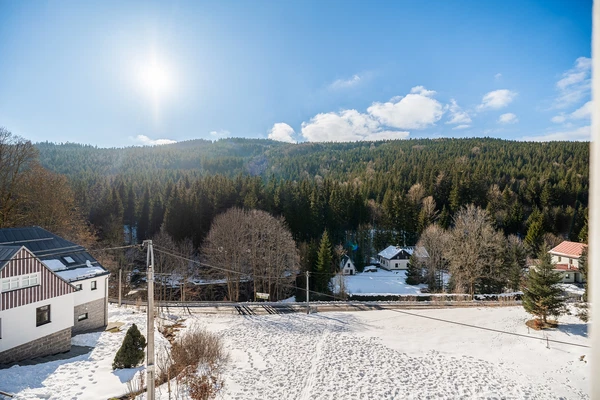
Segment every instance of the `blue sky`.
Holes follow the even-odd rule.
[[[488,1],[254,1],[127,2],[33,1],[0,2],[0,126],[33,141],[74,142],[113,147],[187,140],[196,138],[247,137],[295,141],[347,141],[421,137],[461,137],[488,136],[524,140],[587,140],[590,132],[591,0],[537,1],[518,0]]]

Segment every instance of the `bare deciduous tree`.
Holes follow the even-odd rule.
[[[203,251],[209,263],[217,268],[215,272],[226,278],[229,300],[239,301],[242,280],[249,279],[253,280],[255,292],[269,293],[272,300],[276,300],[289,293],[299,268],[299,254],[291,234],[283,220],[278,219],[263,211],[255,210],[248,211],[237,208],[233,208],[215,218],[205,242]]]
[[[425,281],[431,291],[439,291],[443,286],[442,274],[448,267],[446,256],[446,250],[449,240],[449,233],[439,226],[434,224],[428,226],[422,234],[416,247],[417,253],[415,258],[421,268],[425,270]],[[425,249],[427,254],[419,254],[421,249]]]
[[[489,215],[486,211],[473,205],[468,205],[457,212],[454,218],[454,227],[451,231],[446,252],[450,271],[456,292],[467,292],[473,297],[477,287],[486,281],[496,282],[505,276],[502,270],[504,264],[503,259],[504,236],[493,228]]]
[[[16,207],[22,199],[18,192],[19,187],[24,177],[23,172],[36,162],[37,152],[30,141],[26,140],[14,135],[4,128],[0,128],[0,228],[10,226],[18,221],[19,217],[15,212]]]

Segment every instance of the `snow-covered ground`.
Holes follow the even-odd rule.
[[[137,324],[139,329],[144,333],[146,329],[146,314],[135,310],[135,308],[121,309],[109,305],[109,321],[119,321],[124,323],[120,332],[115,333],[105,332],[91,333],[79,335],[72,338],[72,345],[90,346],[94,348],[91,352],[71,359],[55,361],[31,366],[15,366],[8,369],[0,370],[0,390],[18,394],[16,399],[84,399],[97,400],[122,395],[128,392],[127,382],[133,378],[133,382],[138,382],[137,377],[143,367],[131,369],[112,371],[112,363],[115,355],[122,343],[127,330],[133,323]],[[170,345],[162,335],[155,331],[156,347],[158,351]]]
[[[338,281],[340,278],[345,280],[345,291],[349,294],[372,295],[408,295],[421,294],[420,290],[428,286],[424,284],[418,285],[409,285],[405,283],[406,275],[406,271],[402,270],[396,271],[388,271],[378,267],[377,272],[365,272],[354,275],[338,275],[333,278],[333,282],[336,287],[340,287]]]
[[[590,378],[589,364],[585,362],[591,349],[551,343],[549,350],[544,341],[493,332],[405,314],[401,309],[359,312],[246,316],[202,314],[182,315],[187,327],[202,326],[220,335],[231,358],[224,371],[225,388],[221,398],[246,400],[289,399],[404,399],[439,398],[576,399],[587,398],[587,385]],[[135,322],[144,332],[146,314],[110,307],[111,321],[126,322],[122,332],[81,335],[74,338],[76,344],[95,344],[95,349],[89,354],[73,359],[27,367],[15,367],[0,371],[0,389],[18,394],[18,399],[104,399],[125,393],[127,388],[126,380],[138,370],[121,371],[115,374],[109,367],[130,323]],[[521,307],[412,310],[409,313],[533,336],[589,345],[586,326],[573,316],[560,317],[560,329],[542,333],[528,330],[524,322],[530,318]],[[158,398],[166,398],[166,388],[160,386]],[[157,340],[164,344],[162,336],[157,334]]]

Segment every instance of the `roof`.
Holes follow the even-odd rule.
[[[37,257],[56,274],[67,281],[71,282],[96,276],[105,275],[110,274],[95,258],[91,256],[83,246],[78,245],[37,226],[32,227],[12,228],[0,229],[0,248],[15,247],[19,248],[23,245]],[[8,257],[0,257],[1,261]]]
[[[380,256],[387,259],[391,259],[396,256],[401,252],[404,251],[410,255],[412,255],[414,251],[414,247],[402,247],[396,246],[390,245],[392,246],[389,246],[378,254]]]
[[[352,263],[352,267],[354,267],[354,264],[348,255],[343,255],[340,261],[340,267],[345,267],[345,263],[346,265],[347,261],[350,261]]]
[[[575,258],[579,258],[584,250],[588,245],[584,243],[572,242],[568,241],[564,241],[549,251],[549,253],[558,254],[568,256]]]
[[[0,269],[2,269],[7,262],[21,249],[21,246],[0,246]]]

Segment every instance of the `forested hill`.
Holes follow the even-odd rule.
[[[337,239],[365,224],[401,233],[403,243],[413,244],[425,225],[437,220],[443,227],[451,224],[452,216],[460,207],[472,203],[487,210],[499,229],[525,237],[530,231],[538,240],[545,233],[576,239],[586,235],[585,218],[587,214],[589,143],[576,142],[531,143],[485,138],[466,139],[426,139],[379,142],[289,144],[261,139],[224,139],[215,142],[196,140],[161,146],[102,149],[84,145],[39,143],[40,161],[44,167],[69,177],[74,190],[90,220],[106,234],[109,220],[116,227],[116,221],[143,226],[141,237],[153,234],[164,221],[171,234],[179,238],[191,236],[196,244],[201,243],[215,215],[232,206],[261,209],[284,217],[297,240],[306,241],[320,237],[325,228]],[[181,226],[175,223],[175,216],[182,215]],[[188,221],[202,221],[198,227]]]
[[[373,180],[386,175],[402,187],[418,182],[425,184],[433,183],[439,171],[451,175],[458,174],[490,180],[507,182],[513,179],[548,181],[558,183],[566,179],[571,185],[575,176],[587,188],[589,151],[589,144],[578,142],[552,142],[546,143],[524,142],[485,138],[463,139],[424,139],[381,142],[329,143],[311,143],[289,144],[263,139],[238,139],[221,139],[215,142],[200,139],[153,147],[97,148],[90,145],[41,143],[36,144],[42,165],[50,170],[72,177],[87,175],[105,176],[124,175],[160,175],[160,171],[194,171],[202,175],[220,174],[232,177],[241,174],[258,175],[293,180],[318,177],[346,181],[353,179]]]

